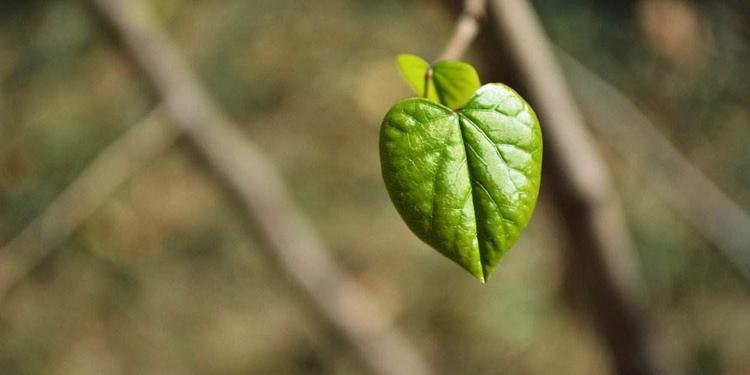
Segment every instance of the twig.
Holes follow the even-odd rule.
[[[350,344],[373,372],[380,374],[427,374],[432,372],[412,346],[391,324],[366,291],[357,286],[345,272],[335,264],[328,251],[307,220],[295,208],[279,175],[266,158],[212,102],[166,34],[157,26],[152,14],[142,1],[104,0],[92,0],[119,33],[137,62],[151,80],[163,99],[166,109],[215,170],[224,180],[244,208],[265,250],[276,259],[281,269],[298,288],[312,301],[316,311]]]
[[[623,255],[632,254],[632,244],[623,222],[623,216],[609,174],[568,88],[551,46],[531,5],[526,0],[491,0],[491,6],[499,38],[507,42],[505,46],[514,59],[541,117],[545,134],[545,182],[555,193],[554,201],[562,215],[569,236],[567,250],[568,269],[578,280],[586,291],[593,318],[613,360],[615,369],[621,374],[657,374],[651,355],[649,342],[644,330],[644,319],[633,295],[632,273],[628,262],[621,261]]]
[[[746,281],[750,281],[750,216],[697,169],[662,135],[645,115],[624,95],[559,48],[557,52],[568,73],[575,93],[591,118],[590,124],[603,135],[608,144],[632,167],[639,173],[660,198],[692,224],[694,228],[718,248],[723,256],[735,266]]]
[[[460,59],[476,37],[478,33],[480,25],[480,21],[485,17],[486,9],[486,0],[464,0],[463,10],[457,21],[452,34],[447,43],[444,49],[437,60],[455,60]]]
[[[0,248],[0,302],[10,289],[57,246],[65,240],[129,178],[175,143],[179,133],[172,127],[163,124],[161,112],[157,110],[153,112],[142,122],[134,126],[101,152],[71,185],[67,187],[50,205],[17,236]]]

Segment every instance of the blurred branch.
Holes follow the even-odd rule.
[[[114,142],[103,150],[98,155],[73,183],[57,196],[41,215],[34,220],[17,236],[0,248],[0,302],[10,289],[48,255],[57,246],[63,242],[117,190],[126,181],[174,143],[178,137],[178,132],[172,127],[165,125],[162,120],[162,113],[156,110],[142,122],[134,126]]]
[[[626,257],[633,254],[633,246],[625,225],[617,195],[610,180],[609,172],[600,155],[568,88],[549,41],[532,6],[526,0],[492,0],[490,4],[499,40],[503,40],[523,78],[542,120],[545,137],[545,180],[555,195],[554,199],[567,231],[567,268],[585,291],[594,321],[608,348],[616,370],[621,374],[658,374],[651,357],[650,344],[644,329],[644,318],[633,294],[634,290],[632,265]]]
[[[616,152],[633,168],[638,172],[655,192],[671,207],[692,224],[694,228],[718,248],[726,259],[737,268],[746,281],[750,281],[750,218],[746,212],[727,196],[696,168],[662,135],[645,115],[624,95],[559,48],[557,52],[568,73],[577,96],[591,118],[590,122]]]
[[[479,31],[480,21],[486,16],[486,0],[464,0],[462,12],[457,21],[452,34],[437,60],[455,60],[460,59],[476,37]]]
[[[164,100],[165,108],[211,166],[224,181],[242,204],[263,246],[276,261],[288,278],[309,298],[318,314],[330,324],[355,350],[373,372],[380,374],[404,374],[417,375],[431,373],[430,369],[408,341],[391,324],[384,313],[365,290],[356,285],[345,271],[337,266],[327,249],[306,219],[295,207],[277,171],[253,143],[215,106],[174,45],[160,28],[149,9],[142,1],[94,0],[93,2],[118,32],[141,68],[150,79]]]

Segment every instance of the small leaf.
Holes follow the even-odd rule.
[[[420,57],[412,54],[401,54],[397,56],[397,65],[402,76],[407,83],[418,96],[425,97],[435,102],[440,102],[434,88],[434,85],[431,79],[426,79],[426,76],[430,67],[429,63]],[[428,82],[428,89],[425,94],[425,82]]]
[[[404,79],[417,95],[424,97],[453,109],[460,109],[481,85],[477,72],[471,65],[464,62],[449,60],[440,61],[433,67],[426,61],[418,56],[410,54],[402,54],[397,56],[397,65]],[[425,92],[425,82],[429,86]]]
[[[536,115],[529,105],[513,90],[503,84],[489,84],[481,87],[457,114],[445,106],[423,98],[410,98],[397,103],[386,115],[380,131],[380,154],[383,175],[388,192],[398,211],[409,227],[419,238],[460,265],[483,282],[487,280],[502,257],[518,238],[528,223],[536,202],[540,183],[542,155],[542,134]]]
[[[460,61],[445,60],[438,63],[434,66],[433,71],[432,78],[438,98],[440,103],[452,109],[457,109],[463,107],[481,85],[477,72],[471,65]]]

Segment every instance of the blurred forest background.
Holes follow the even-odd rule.
[[[396,101],[411,94],[395,70],[394,55],[405,52],[436,58],[452,31],[456,13],[438,1],[151,0],[159,20],[217,102],[279,169],[301,211],[310,219],[340,265],[361,285],[429,363],[442,374],[601,374],[612,370],[608,355],[565,277],[560,242],[560,217],[545,187],[529,228],[485,286],[411,235],[388,199],[380,174],[377,133],[384,113]],[[0,299],[0,374],[366,374],[356,355],[319,319],[247,228],[248,222],[216,176],[183,140],[138,172]],[[750,2],[669,0],[569,1],[534,0],[550,40],[630,98],[689,161],[741,207],[750,211]],[[11,240],[49,205],[109,143],[146,118],[160,98],[110,26],[89,2],[76,0],[1,1],[0,6],[0,245]],[[599,139],[634,240],[638,297],[649,320],[646,329],[665,374],[750,374],[750,285],[732,262],[642,181],[641,173],[606,145],[619,140]],[[494,68],[481,61],[478,44],[463,59],[476,64],[483,78]],[[675,195],[691,187],[673,185]]]

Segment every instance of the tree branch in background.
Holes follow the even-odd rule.
[[[179,133],[174,128],[164,124],[161,111],[153,111],[143,122],[134,126],[104,150],[100,151],[98,155],[73,183],[57,196],[41,215],[34,220],[17,236],[0,248],[0,302],[10,288],[11,288],[64,241],[116,191],[120,186],[176,142]]]
[[[557,52],[570,78],[575,93],[591,119],[590,124],[603,135],[603,139],[643,178],[662,200],[688,221],[700,233],[718,248],[723,256],[739,271],[746,281],[750,281],[750,218],[740,206],[727,196],[685,158],[656,128],[651,122],[628,98],[559,48]]]
[[[380,374],[401,374],[420,375],[432,372],[410,343],[393,326],[367,292],[353,282],[350,276],[337,266],[324,245],[307,220],[295,207],[277,171],[259,150],[213,103],[167,35],[158,27],[152,13],[142,1],[94,0],[95,4],[105,17],[117,30],[137,62],[152,82],[164,101],[165,108],[224,182],[242,205],[262,246],[277,263],[289,280],[308,297],[318,315],[329,323],[354,349],[371,371]]]
[[[463,9],[461,14],[456,22],[453,32],[444,49],[440,55],[436,60],[455,60],[460,59],[476,37],[479,31],[480,25],[480,21],[486,16],[486,0],[464,0]]]
[[[556,205],[566,229],[566,258],[568,271],[585,291],[596,328],[605,342],[617,372],[621,374],[656,374],[649,341],[644,329],[644,318],[635,298],[632,263],[626,257],[633,254],[633,248],[608,170],[601,157],[568,88],[551,46],[536,14],[527,0],[491,0],[491,11],[498,38],[505,42],[502,47],[508,51],[521,75],[541,118],[545,135],[545,171],[544,182],[554,194],[553,201]]]

